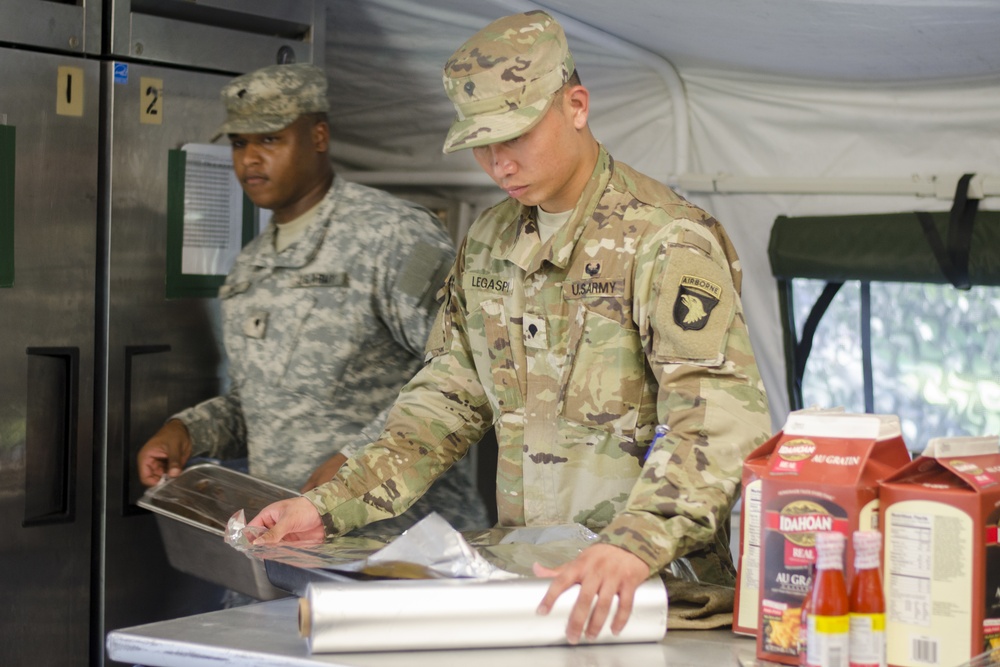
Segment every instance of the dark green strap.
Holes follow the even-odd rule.
[[[819,323],[837,293],[844,283],[840,282],[832,282],[827,284],[810,311],[803,328],[802,336],[796,346],[796,374],[800,384],[804,373],[806,362],[810,353],[815,333]]]
[[[979,199],[969,199],[968,194],[969,183],[974,174],[965,174],[958,180],[954,202],[950,214],[947,232],[947,246],[941,238],[932,216],[926,212],[915,212],[921,227],[934,256],[947,280],[957,289],[966,290],[970,289],[969,264],[973,227],[978,207]]]
[[[972,286],[969,277],[969,259],[971,248],[972,230],[978,208],[979,200],[974,198],[970,199],[968,193],[969,184],[974,174],[965,174],[960,179],[957,185],[954,203],[951,212],[948,234],[948,248],[952,263],[956,268],[959,281],[955,286],[960,289],[967,290]]]
[[[15,182],[15,130],[14,126],[0,125],[0,288],[13,287],[14,283],[14,212]]]
[[[814,337],[820,321],[843,284],[842,282],[832,282],[826,284],[823,291],[811,309],[804,324],[801,339],[795,342],[793,388],[797,402],[797,408],[803,407],[802,386],[806,364],[811,351]]]
[[[862,349],[862,360],[864,393],[865,413],[874,414],[874,388],[872,358],[871,319],[871,283],[867,281],[861,281],[861,316],[860,325]]]

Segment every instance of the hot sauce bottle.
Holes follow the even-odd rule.
[[[816,569],[807,622],[806,663],[808,667],[847,667],[848,663],[850,620],[848,594],[844,573],[843,560],[846,539],[843,534],[835,532],[816,532]]]
[[[816,569],[814,563],[810,568],[810,575],[808,588],[800,610],[800,622],[798,630],[798,647],[799,665],[802,667],[807,667],[807,654],[806,649],[807,645],[808,621],[808,617],[810,612],[812,595],[816,578]]]
[[[850,624],[849,661],[850,667],[886,667],[885,604],[882,582],[879,571],[879,558],[881,543],[881,534],[876,531],[856,531],[853,536],[855,558],[854,563],[854,574],[849,594]]]

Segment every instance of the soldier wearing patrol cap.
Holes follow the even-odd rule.
[[[613,159],[589,131],[589,91],[581,85],[561,26],[547,13],[537,11],[501,18],[480,31],[453,54],[444,67],[444,87],[458,114],[444,142],[445,153],[466,148],[509,197],[481,215],[470,229],[444,289],[445,308],[428,345],[431,360],[399,396],[381,437],[351,461],[337,478],[299,498],[267,507],[250,524],[269,527],[265,543],[323,528],[340,532],[405,508],[446,465],[494,425],[499,445],[497,492],[500,524],[509,526],[583,523],[600,536],[573,561],[553,570],[536,567],[536,575],[555,577],[538,610],[544,614],[571,585],[581,585],[566,631],[569,642],[596,637],[619,598],[611,629],[620,632],[628,618],[636,586],[684,556],[701,582],[733,585],[735,571],[729,548],[730,510],[738,495],[743,458],[769,436],[768,404],[751,346],[740,298],[741,272],[736,252],[719,222],[665,186]]]
[[[328,156],[329,132],[326,74],[310,64],[269,66],[234,79],[221,90],[227,116],[219,131],[230,138],[235,173],[250,200],[273,213],[269,226],[243,249],[221,288],[224,339],[229,363],[230,387],[226,393],[174,415],[141,450],[137,460],[142,482],[151,486],[165,474],[175,476],[193,453],[222,458],[248,457],[249,474],[292,489],[305,491],[332,478],[343,461],[380,432],[393,399],[422,364],[425,344],[437,310],[435,296],[454,259],[454,246],[445,229],[428,211],[373,189],[350,183],[335,175]],[[397,534],[433,510],[460,529],[486,528],[489,522],[468,459],[440,479],[418,506],[400,518],[374,525],[371,532]]]

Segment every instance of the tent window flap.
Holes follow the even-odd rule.
[[[903,213],[843,216],[778,217],[772,228],[768,251],[773,274],[778,279],[809,278],[839,283],[849,280],[935,283],[950,283],[935,253],[917,214]],[[972,226],[968,260],[968,280],[973,285],[1000,286],[1000,212],[979,211]],[[940,238],[948,238],[951,213],[929,213]]]

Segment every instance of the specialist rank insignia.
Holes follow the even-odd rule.
[[[683,275],[679,281],[677,297],[674,305],[673,314],[675,323],[685,330],[702,330],[708,322],[711,312],[719,302],[723,292],[719,286],[707,280],[689,275]]]

